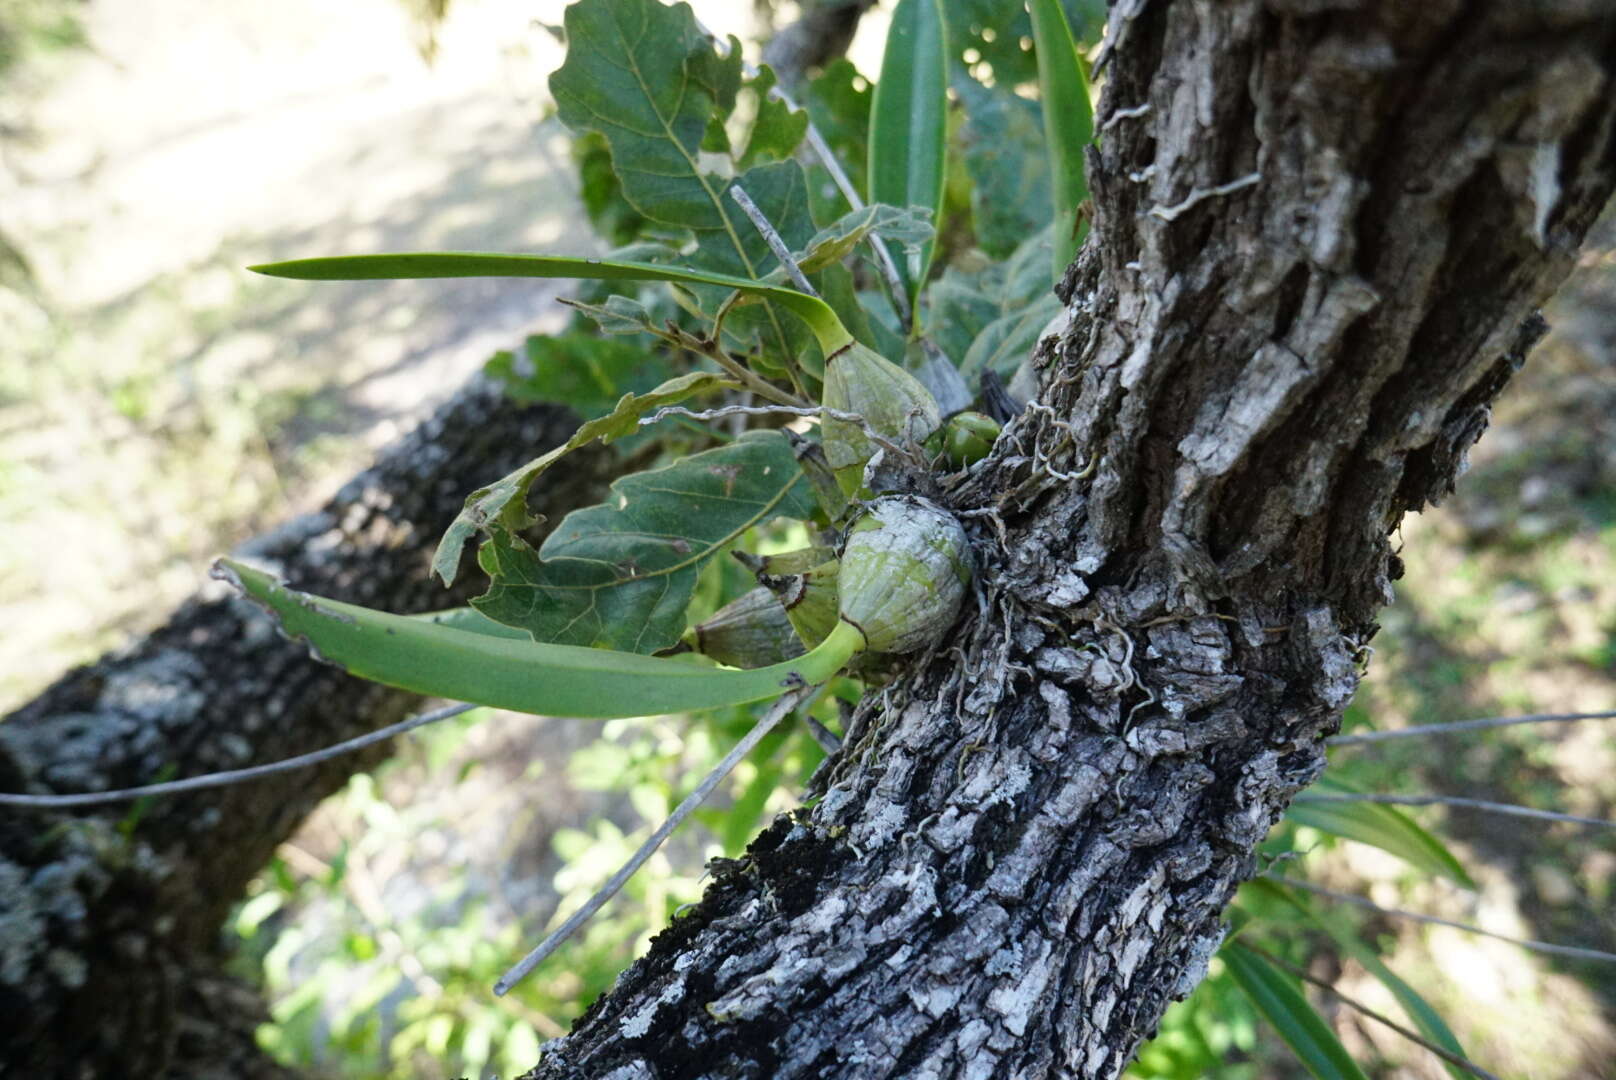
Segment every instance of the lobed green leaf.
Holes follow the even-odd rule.
[[[764,64],[755,76],[746,82],[745,87],[756,96],[756,114],[748,133],[746,146],[737,159],[737,167],[746,170],[763,163],[789,160],[803,139],[809,122],[809,113],[768,95],[777,82],[774,71]]]
[[[608,443],[639,430],[639,419],[662,407],[678,403],[696,395],[737,386],[726,377],[710,372],[692,372],[670,380],[645,395],[626,394],[610,414],[586,422],[564,443],[486,487],[473,491],[437,546],[431,568],[447,586],[452,584],[457,575],[461,554],[466,543],[479,532],[497,528],[510,533],[532,524],[525,502],[534,482],[566,454],[598,438]]]
[[[592,333],[573,333],[556,336],[528,336],[519,353],[500,351],[485,364],[484,372],[501,383],[507,395],[516,400],[554,402],[568,406],[586,420],[610,414],[624,394],[648,394],[675,374],[666,354],[639,344],[604,338]]]
[[[751,432],[730,444],[697,454],[660,469],[624,477],[614,482],[605,503],[569,514],[536,552],[511,529],[494,526],[479,555],[492,580],[489,591],[471,602],[478,611],[499,622],[527,630],[536,640],[649,653],[674,645],[685,628],[685,614],[702,564],[734,543],[748,529],[779,517],[807,519],[814,512],[814,497],[784,435],[776,431]]]
[[[607,139],[626,200],[649,219],[696,235],[695,260],[701,267],[761,280],[775,262],[745,214],[725,194],[729,182],[702,166],[701,153],[730,151],[724,125],[742,84],[740,46],[734,38],[722,57],[701,32],[687,3],[668,6],[657,0],[582,0],[566,8],[567,58],[549,80],[561,120],[577,132],[597,132]],[[777,368],[789,370],[802,350],[788,318],[770,305],[758,319],[757,329]],[[806,122],[770,111],[760,114],[761,132],[754,126],[753,139],[760,138],[756,160],[781,150],[790,130]],[[788,214],[766,204],[773,194],[753,189],[768,182],[750,168],[739,180],[791,245],[794,225]],[[801,168],[784,160],[779,166],[801,177]],[[806,187],[799,194],[806,216]]]
[[[873,91],[851,62],[839,57],[830,63],[808,85],[803,95],[803,102],[815,127],[836,159],[846,171],[848,179],[861,198],[866,200],[867,154],[870,109]],[[821,220],[834,217],[849,210],[849,205],[830,175],[820,164],[810,166],[810,194],[817,217]]]
[[[793,258],[804,272],[813,273],[840,262],[871,234],[895,241],[914,254],[935,237],[928,213],[922,208],[899,208],[880,203],[873,203],[845,214],[830,225],[818,231],[804,247],[794,253]]]

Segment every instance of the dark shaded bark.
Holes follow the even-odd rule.
[[[68,815],[0,808],[0,1073],[45,1076],[270,1076],[280,1072],[257,1050],[252,1033],[264,1010],[257,993],[226,976],[219,947],[222,922],[252,877],[318,802],[387,752],[378,747],[310,769],[154,802],[129,830],[130,806],[121,804]],[[0,789],[38,794],[107,790],[280,760],[380,728],[418,709],[421,698],[348,676],[280,637],[263,611],[217,588],[183,604],[165,625],[124,653],[71,672],[0,724]],[[406,613],[465,603],[467,588],[448,593],[427,575],[432,549],[470,491],[569,437],[577,421],[561,408],[516,406],[479,379],[350,483],[326,507],[252,543],[245,551],[303,589]],[[542,509],[553,517],[601,498],[614,459],[606,452],[582,452],[545,484]]]
[[[874,0],[821,0],[804,5],[802,17],[773,36],[765,46],[762,60],[777,72],[785,88],[795,90],[811,72],[843,54],[855,35],[861,17],[874,4]]]
[[[1321,739],[1336,729],[1399,565],[1388,537],[1402,516],[1448,494],[1494,400],[1543,328],[1534,311],[1560,280],[1616,178],[1616,10],[1599,3],[1126,2],[1113,7],[1100,148],[1090,154],[1095,234],[1061,288],[1071,319],[1044,351],[1043,393],[967,480],[937,494],[971,524],[981,567],[976,605],[943,646],[859,709],[843,751],[820,774],[813,808],[776,822],[530,1072],[529,1077],[1116,1077],[1171,1002],[1194,988],[1223,935],[1220,914],[1284,806],[1325,767]]]

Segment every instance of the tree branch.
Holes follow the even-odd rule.
[[[264,1010],[258,995],[227,976],[218,949],[220,925],[250,879],[316,803],[386,754],[384,744],[340,761],[156,801],[133,821],[127,805],[66,812],[0,808],[0,1026],[6,1064],[35,1075],[280,1076],[258,1048],[252,1032]],[[215,586],[182,605],[165,625],[126,651],[70,673],[0,724],[0,790],[38,795],[104,792],[162,779],[269,764],[372,732],[415,711],[419,697],[369,683],[310,659],[305,648],[280,638],[260,610]],[[358,603],[416,612],[465,602],[468,586],[449,594],[428,579],[429,556],[469,491],[567,438],[576,422],[560,408],[514,406],[492,385],[479,379],[349,484],[326,507],[250,544],[247,551],[302,587]],[[545,488],[543,510],[555,516],[603,496],[612,458],[604,452],[586,452]]]

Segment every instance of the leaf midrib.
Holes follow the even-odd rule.
[[[692,157],[675,134],[669,122],[661,112],[638,64],[637,56],[619,24],[614,21],[629,67],[645,99],[668,139],[677,149],[717,212],[724,230],[747,273],[754,280],[759,280],[759,276],[722,204],[721,193],[714,192],[696,159]],[[786,337],[773,305],[765,301],[765,308],[780,351],[784,356],[788,353]],[[677,116],[692,79],[682,63],[680,95],[674,111]]]

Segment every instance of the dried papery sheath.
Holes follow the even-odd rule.
[[[759,575],[760,582],[774,592],[793,628],[807,646],[812,647],[824,640],[835,626],[839,616],[838,594],[839,562],[833,559],[801,573],[786,575]]]
[[[691,649],[729,666],[747,669],[771,665],[800,656],[806,651],[776,593],[760,585],[726,605],[710,618],[686,631],[682,641]]]
[[[773,555],[756,555],[736,549],[731,552],[732,556],[749,570],[758,576],[761,585],[763,575],[782,576],[802,573],[836,558],[833,548],[815,545]]]
[[[832,357],[827,365],[822,403],[829,409],[861,415],[874,431],[895,441],[920,445],[942,425],[936,400],[916,378],[867,347],[856,342]],[[823,422],[824,453],[842,491],[852,496],[862,485],[864,467],[878,448],[859,425],[826,417]]]
[[[801,468],[813,488],[828,522],[840,521],[848,508],[848,497],[842,490],[829,464],[823,446],[787,428],[785,433]]]
[[[893,496],[876,500],[849,532],[843,548],[838,583],[840,616],[862,632],[869,651],[900,654],[921,649],[941,636],[956,619],[975,565],[966,534],[956,518],[927,500],[912,496]]]

